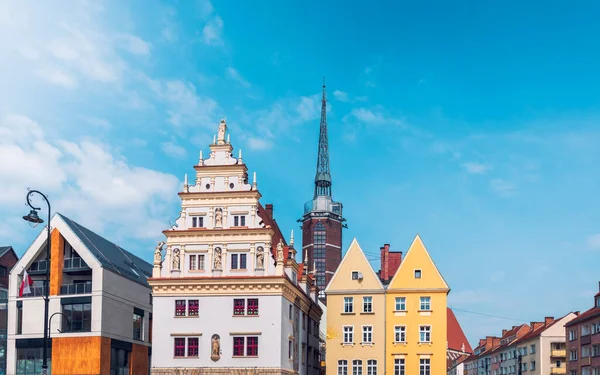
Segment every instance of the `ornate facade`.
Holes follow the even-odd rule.
[[[237,158],[232,155],[233,147],[229,141],[226,122],[222,119],[207,158],[200,157],[194,168],[196,173],[190,184],[186,175],[180,197],[182,201],[180,215],[172,228],[164,231],[166,242],[160,242],[155,251],[153,275],[149,282],[153,289],[155,316],[153,330],[155,346],[152,361],[152,374],[230,374],[241,373],[288,374],[317,374],[319,370],[319,324],[322,313],[316,298],[316,289],[305,265],[296,263],[292,235],[288,246],[273,218],[272,205],[261,206],[255,172],[251,182],[240,150]]]

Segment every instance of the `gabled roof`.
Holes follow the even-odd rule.
[[[264,224],[270,226],[274,231],[272,238],[271,256],[274,261],[277,257],[276,252],[276,247],[280,240],[283,242],[284,248],[284,259],[288,259],[288,250],[286,250],[287,244],[286,240],[281,231],[275,219],[269,216],[267,212],[260,202],[258,204],[258,215],[262,220]]]
[[[455,315],[451,309],[447,307],[447,333],[448,349],[466,353],[472,354],[473,352],[472,348],[467,339]]]
[[[152,265],[115,244],[59,213],[55,214],[65,223],[82,242],[89,251],[103,267],[112,271],[132,281],[136,282],[145,286],[149,286],[147,280],[152,274]]]
[[[600,307],[594,307],[582,313],[576,318],[565,324],[565,327],[569,327],[596,317],[600,317]]]
[[[365,271],[364,280],[359,282],[359,285],[365,286],[370,284],[372,287],[367,289],[373,290],[384,289],[383,285],[377,274],[373,269],[371,265],[357,241],[355,237],[344,255],[336,271],[332,277],[327,287],[325,288],[325,292],[336,290],[357,289],[353,286],[349,286],[347,282],[342,281],[343,289],[336,285],[337,281],[336,280],[342,272],[361,271]],[[355,262],[354,266],[360,267],[357,269],[348,269],[349,266],[353,266],[350,262]],[[355,282],[359,281],[353,280]]]
[[[10,251],[13,251],[14,254],[14,250],[12,246],[0,246],[0,257],[4,256],[4,255]],[[15,255],[16,257],[16,252]]]

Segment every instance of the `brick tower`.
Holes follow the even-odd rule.
[[[342,256],[342,229],[346,227],[345,220],[342,215],[342,203],[333,201],[331,193],[332,181],[330,171],[326,111],[326,91],[325,82],[323,82],[322,103],[316,175],[314,182],[315,186],[313,199],[305,203],[303,217],[297,221],[302,222],[302,259],[308,259],[309,269],[316,275],[316,283],[319,289],[319,298],[324,302],[325,297],[324,291],[340,263]]]

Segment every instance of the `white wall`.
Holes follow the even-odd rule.
[[[282,296],[251,296],[247,297],[237,296],[191,296],[171,297],[155,296],[154,302],[152,367],[160,368],[189,366],[206,367],[281,367],[281,356],[282,346],[275,344],[282,341],[282,336],[286,336],[286,344],[285,348],[287,352],[287,334],[281,331]],[[229,333],[260,332],[258,336],[259,346],[259,358],[232,358],[233,350],[233,338]],[[171,333],[201,333],[199,340],[199,358],[189,359],[174,359],[174,338]],[[233,316],[233,298],[259,298],[259,317],[243,317]],[[198,318],[182,317],[175,317],[175,303],[176,299],[199,299],[199,314]],[[219,334],[222,354],[219,361],[213,362],[210,358],[210,347],[212,334]]]

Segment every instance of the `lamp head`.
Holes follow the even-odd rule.
[[[34,209],[32,209],[28,215],[24,216],[23,215],[23,219],[31,223],[38,224],[42,223],[45,221],[39,217],[37,211]]]

